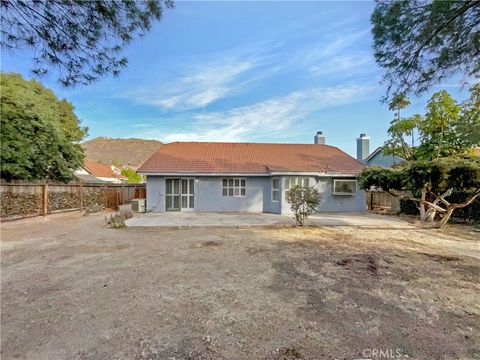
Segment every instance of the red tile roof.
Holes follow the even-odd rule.
[[[138,173],[205,173],[212,174],[216,173],[267,174],[273,172],[301,172],[354,174],[359,172],[364,167],[361,163],[336,147],[316,144],[284,144],[262,143],[226,143],[204,142],[175,142],[164,145],[139,167]]]
[[[112,169],[111,165],[99,163],[97,163],[89,161],[85,161],[84,163],[84,167],[94,176],[99,177],[114,178],[121,179],[125,179],[127,178],[122,175],[117,175]]]

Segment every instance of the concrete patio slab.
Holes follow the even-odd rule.
[[[259,213],[212,213],[190,212],[167,212],[165,213],[154,213],[140,214],[126,221],[127,227],[242,227],[265,226],[286,226],[295,224],[293,219],[289,216],[275,214]],[[378,228],[413,228],[413,225],[404,220],[395,217],[378,215],[365,212],[361,213],[355,213],[323,213],[311,216],[307,221],[307,225],[322,226],[354,226]]]

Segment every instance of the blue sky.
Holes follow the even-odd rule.
[[[177,2],[175,8],[167,11],[162,20],[144,38],[135,40],[125,52],[130,64],[118,78],[108,77],[88,87],[64,89],[49,77],[39,79],[48,87],[52,88],[59,97],[65,97],[75,105],[77,114],[89,129],[89,138],[100,136],[149,138],[164,141],[232,141],[312,143],[315,132],[321,129],[326,135],[328,144],[337,146],[353,155],[355,151],[355,139],[362,131],[371,136],[371,150],[383,143],[392,114],[380,100],[386,88],[379,83],[383,72],[374,62],[369,19],[374,7],[373,2]],[[2,53],[2,71],[18,71],[30,79],[31,53],[23,52],[14,54]],[[437,87],[421,99],[412,99],[412,105],[405,113],[422,112],[431,93],[441,88]],[[460,100],[467,96],[467,89],[462,89],[453,84],[443,84],[454,97]]]

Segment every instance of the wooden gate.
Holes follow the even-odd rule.
[[[398,213],[400,210],[399,198],[393,196],[386,192],[380,191],[367,191],[367,206],[369,211],[381,213]]]

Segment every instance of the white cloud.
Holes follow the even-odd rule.
[[[151,85],[135,89],[126,95],[141,103],[153,105],[166,110],[182,111],[203,108],[216,101],[231,95],[239,91],[248,83],[261,78],[258,73],[253,74],[253,70],[258,70],[268,63],[267,58],[267,53],[275,49],[276,45],[260,43],[253,43],[246,46],[211,55],[206,59],[202,59],[190,64],[177,67],[184,69],[181,75],[173,77],[157,86],[155,82],[160,83],[159,79],[150,79]]]
[[[167,84],[155,92],[143,97],[144,102],[156,105],[166,109],[170,109],[174,108],[178,110],[192,109],[204,107],[213,102],[228,95],[234,91],[234,83],[238,80],[239,76],[250,70],[255,65],[251,62],[247,61],[242,62],[235,60],[228,59],[222,63],[213,63],[207,64],[201,67],[195,72],[177,79],[172,82]]]
[[[347,85],[338,87],[324,88],[317,88],[293,92],[285,96],[268,99],[248,106],[238,107],[222,112],[211,112],[195,114],[193,122],[189,126],[192,130],[187,132],[183,131],[173,132],[169,134],[161,134],[155,129],[143,132],[139,136],[159,139],[166,142],[181,141],[254,141],[267,137],[274,138],[294,130],[298,123],[312,113],[318,110],[360,101],[371,92],[373,86]]]
[[[355,54],[353,55],[341,55],[321,61],[311,67],[310,70],[313,74],[321,76],[335,75],[348,76],[354,76],[367,71],[374,71],[374,64],[372,56],[369,54]]]

